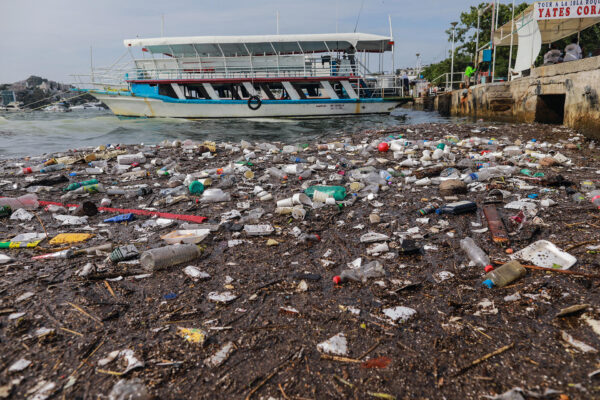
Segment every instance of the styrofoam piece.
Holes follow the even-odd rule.
[[[210,230],[206,229],[195,229],[191,230],[176,230],[169,233],[160,237],[169,244],[176,244],[180,243],[189,244],[194,244],[199,243],[205,239],[210,233]]]
[[[530,262],[535,265],[546,268],[552,268],[566,270],[573,266],[577,262],[576,258],[568,253],[562,251],[551,242],[544,240],[540,240],[521,250],[511,255],[511,259],[518,259]]]

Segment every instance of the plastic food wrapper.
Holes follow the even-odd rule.
[[[567,270],[573,266],[577,262],[576,258],[568,253],[562,251],[551,242],[544,240],[540,240],[521,250],[511,255],[511,259],[519,259],[530,262],[535,265],[540,267]]]
[[[187,341],[191,343],[199,344],[203,344],[205,342],[207,335],[203,330],[195,328],[185,328],[179,327],[177,333],[178,335],[182,337]]]
[[[81,233],[61,233],[56,236],[49,241],[49,244],[53,245],[62,244],[66,244],[83,242],[93,237],[93,234]]]

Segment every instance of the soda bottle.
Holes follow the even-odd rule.
[[[600,211],[600,190],[596,190],[590,193],[591,197],[591,201]]]
[[[460,246],[467,255],[472,262],[481,267],[485,267],[490,264],[490,260],[486,253],[479,247],[477,245],[472,238],[468,237],[460,240]]]
[[[436,214],[440,215],[447,214],[458,215],[476,211],[477,209],[477,204],[473,202],[469,201],[458,201],[460,202],[451,203],[444,206],[436,210]]]
[[[429,204],[423,208],[418,210],[419,213],[424,216],[433,213],[435,213],[439,206],[437,203],[431,203]]]
[[[151,271],[155,271],[168,268],[168,267],[188,262],[200,257],[202,253],[198,246],[191,244],[183,244],[179,245],[175,245],[167,246],[146,251],[141,255],[140,262],[144,269]]]
[[[518,279],[526,274],[526,270],[517,260],[513,260],[490,272],[484,276],[483,285],[489,288],[497,287],[501,288]]]

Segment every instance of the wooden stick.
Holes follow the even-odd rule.
[[[108,282],[109,281],[104,280],[104,282],[108,290],[113,297],[116,298],[116,296],[113,290]]]
[[[280,385],[282,384],[278,384],[279,389],[283,396],[285,400],[290,400],[288,396],[286,394],[282,386]]]
[[[70,376],[74,376],[77,371],[95,354],[104,343],[104,339],[92,352],[89,356],[84,359],[79,365],[71,374]]]
[[[274,376],[275,376],[280,369],[296,356],[302,352],[302,349],[299,353],[295,353],[287,357],[284,361],[274,368],[272,372],[256,386],[251,390],[250,391],[245,398],[245,400],[249,400],[252,396],[255,393],[267,382]]]
[[[84,335],[78,332],[62,327],[58,328],[60,329],[67,332],[77,335],[81,337],[85,336]]]
[[[83,314],[101,324],[102,326],[103,324],[103,322],[98,318],[88,313],[80,307],[72,303],[68,302],[66,303],[68,304]]]
[[[321,354],[321,359],[329,360],[334,361],[350,363],[362,363],[361,359],[356,359],[344,357],[329,355],[325,354]]]
[[[577,248],[585,245],[590,244],[596,243],[595,239],[590,241],[587,241],[579,243],[576,244],[571,246],[566,249],[565,248],[565,252],[568,252],[573,250]]]
[[[378,347],[381,342],[381,339],[380,339],[364,353],[359,357],[358,358],[359,360],[363,360],[364,358]]]
[[[531,265],[522,265],[524,268],[543,271],[570,275],[581,276],[594,279],[600,279],[600,275],[598,274],[593,274],[581,272],[566,270],[557,269],[551,268],[547,268]]]
[[[467,370],[485,361],[510,349],[514,347],[514,343],[510,344],[492,352],[487,354],[482,357],[477,359],[467,366],[458,371],[454,376],[461,374]]]
[[[42,221],[39,217],[35,211],[32,211],[32,212],[41,225],[46,236],[46,239],[48,239],[48,235],[45,227]]]

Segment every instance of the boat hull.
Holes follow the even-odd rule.
[[[243,100],[166,101],[147,97],[102,94],[90,92],[93,96],[108,106],[115,115],[134,117],[162,117],[199,119],[204,118],[242,118],[265,117],[322,117],[340,115],[375,114],[389,113],[401,104],[402,101],[379,99],[337,100],[263,100],[261,105],[257,110],[253,110],[248,107],[247,101]]]

